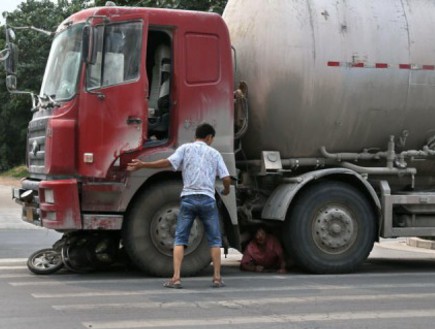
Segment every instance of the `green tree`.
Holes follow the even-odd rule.
[[[29,30],[18,29],[19,27],[32,26],[53,32],[63,20],[74,12],[86,7],[89,3],[77,0],[59,0],[57,4],[47,0],[38,1],[28,0],[22,2],[15,11],[9,14],[7,20],[7,25],[13,27],[17,36],[16,43],[19,49],[19,61],[17,68],[18,88],[22,90],[38,93],[43,76],[52,38],[44,34]],[[27,127],[28,123],[31,118],[31,109],[32,105],[30,96],[15,94],[10,94],[5,88],[5,73],[0,71],[0,173],[24,162],[26,149]],[[5,43],[5,31],[3,25],[0,30],[0,49],[4,49]]]

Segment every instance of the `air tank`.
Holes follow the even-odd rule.
[[[275,150],[280,152],[282,158],[319,157],[321,145],[329,152],[360,152],[364,149],[386,149],[390,134],[395,136],[402,149],[420,149],[435,132],[435,0],[426,0],[229,0],[223,16],[228,26],[232,44],[235,48],[236,68],[236,83],[242,79],[249,85],[249,128],[242,141],[245,154],[250,159],[259,159],[262,150]]]

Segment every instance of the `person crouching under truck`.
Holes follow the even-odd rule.
[[[283,249],[278,239],[273,235],[266,232],[263,227],[258,228],[254,237],[248,244],[244,251],[240,266],[240,269],[244,271],[260,272],[269,271],[276,271],[279,273],[286,273],[286,264]]]

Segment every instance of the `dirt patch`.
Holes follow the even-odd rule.
[[[0,185],[11,186],[15,187],[19,187],[21,186],[20,179],[11,177],[4,177],[0,176]]]

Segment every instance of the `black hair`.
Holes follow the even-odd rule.
[[[211,125],[207,123],[204,123],[197,126],[195,134],[195,138],[200,139],[205,139],[208,135],[212,135],[213,138],[215,135],[215,130]]]

